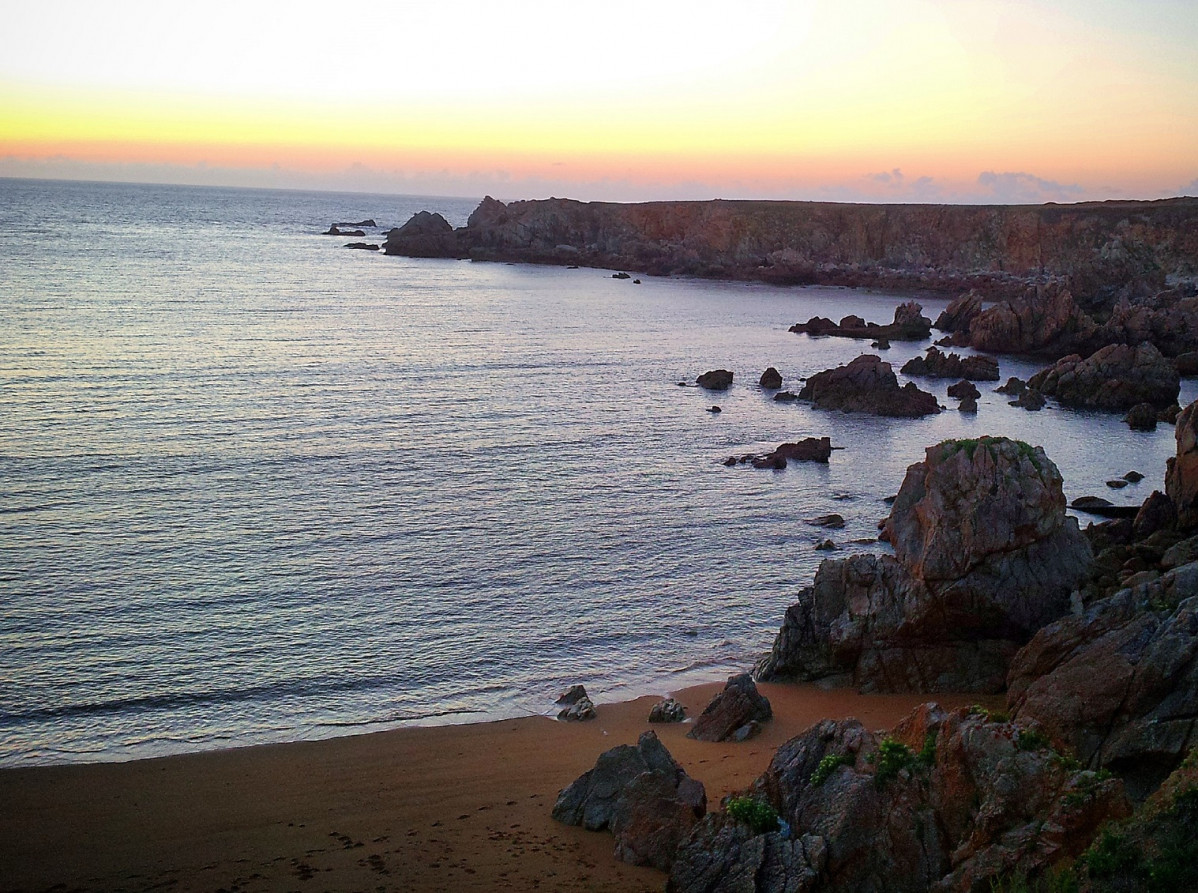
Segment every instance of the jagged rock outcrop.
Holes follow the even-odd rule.
[[[946,392],[949,397],[955,398],[961,400],[970,399],[976,401],[981,395],[977,387],[969,380],[963,379],[948,387]]]
[[[1059,355],[1090,341],[1098,327],[1091,317],[1077,305],[1069,289],[1054,285],[1029,290],[1021,296],[997,303],[984,310],[980,309],[980,302],[968,301],[960,305],[954,302],[952,316],[945,324],[953,326],[952,344],[988,351],[1004,353],[1045,353]]]
[[[748,201],[667,202],[636,204],[589,203],[560,199],[503,203],[488,197],[480,204],[444,255],[497,260],[582,264],[602,268],[769,281],[937,290],[960,293],[976,287],[980,294],[1008,296],[1025,290],[1027,282],[1068,282],[1075,294],[1114,296],[1159,291],[1168,273],[1191,274],[1198,251],[1198,201],[1192,199],[1034,206],[984,206],[889,205]],[[404,253],[397,242],[388,253]]]
[[[672,698],[666,698],[654,705],[651,709],[648,719],[649,723],[677,723],[686,720],[686,709],[684,705]]]
[[[901,388],[890,364],[871,354],[862,354],[846,365],[823,371],[810,377],[800,392],[799,398],[812,401],[817,408],[832,410],[864,412],[882,416],[903,417],[919,417],[940,412],[940,408],[935,396],[920,389],[910,381]]]
[[[971,291],[953,300],[948,306],[936,319],[934,327],[941,331],[948,332],[967,331],[974,318],[981,314],[983,307],[983,299],[977,292]]]
[[[727,813],[708,815],[678,849],[667,889],[676,893],[816,891],[827,893],[858,891],[977,891],[990,889],[990,882],[1016,870],[1033,879],[1087,847],[1101,822],[1128,813],[1119,780],[1065,767],[1058,755],[1041,745],[1034,730],[963,709],[949,714],[926,704],[901,722],[889,739],[870,732],[855,720],[822,722],[780,747],[766,772],[752,786],[748,795],[768,803],[792,831],[753,831]]]
[[[576,721],[585,721],[595,719],[597,715],[594,704],[587,694],[584,687],[576,684],[571,687],[560,695],[555,704],[562,707],[557,716],[559,720],[571,722]]]
[[[931,320],[922,315],[922,306],[912,300],[897,306],[892,324],[884,325],[868,322],[856,315],[845,316],[838,324],[824,317],[813,317],[805,323],[797,323],[788,328],[791,333],[819,336],[833,336],[882,341],[921,341],[930,336]]]
[[[590,831],[611,829],[616,838],[615,856],[623,861],[668,870],[679,843],[706,812],[706,796],[703,784],[687,775],[651,730],[640,735],[636,745],[619,745],[600,755],[594,768],[589,770],[560,792],[552,811],[553,819],[568,825],[580,825]]]
[[[1038,722],[1056,740],[1092,768],[1108,767],[1122,775],[1131,794],[1141,797],[1153,790],[1198,742],[1198,563],[1189,563],[1098,602],[1081,614],[1066,617],[1041,629],[1011,662],[1008,699],[1015,718]]]
[[[964,356],[954,353],[945,354],[936,347],[929,347],[923,357],[917,356],[908,361],[900,370],[904,375],[963,379],[974,381],[999,381],[999,363],[991,357],[976,355]]]
[[[1102,348],[1085,359],[1076,354],[1065,357],[1033,376],[1027,386],[1055,399],[1063,405],[1076,407],[1124,411],[1139,403],[1147,403],[1160,409],[1176,402],[1180,388],[1180,379],[1174,366],[1150,343],[1145,342],[1135,347],[1116,343]]]
[[[1010,659],[1037,629],[1067,612],[1071,591],[1086,577],[1093,555],[1075,520],[1067,517],[1060,473],[1040,448],[1001,438],[986,438],[975,441],[948,441],[927,450],[924,461],[910,466],[882,533],[894,545],[895,557],[864,555],[822,561],[813,582],[787,612],[771,653],[759,662],[754,672],[762,680],[833,678],[868,691],[1003,691]]]
[[[751,737],[754,732],[751,724],[759,724],[772,718],[772,709],[768,700],[759,693],[750,675],[746,673],[731,677],[722,691],[714,697],[697,720],[686,736],[697,740],[717,742],[737,738]]]
[[[1165,483],[1168,496],[1176,508],[1178,524],[1185,530],[1198,526],[1198,401],[1187,406],[1175,419],[1176,455],[1168,460]]]

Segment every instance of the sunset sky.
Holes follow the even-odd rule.
[[[55,4],[6,3],[0,37],[0,175],[291,187],[511,198],[566,196],[585,199],[774,198],[868,201],[1035,202],[1198,195],[1198,4],[1193,0],[925,0],[821,0],[709,2],[483,2],[290,5],[252,1],[177,3],[58,0]]]

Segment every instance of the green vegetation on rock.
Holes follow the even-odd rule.
[[[729,801],[726,808],[727,814],[734,819],[746,825],[756,834],[768,833],[779,830],[779,818],[777,813],[771,805],[763,800],[745,796],[734,798]]]
[[[816,769],[811,775],[809,781],[814,786],[821,786],[834,771],[841,766],[850,766],[854,764],[855,757],[848,754],[827,754],[822,759]]]

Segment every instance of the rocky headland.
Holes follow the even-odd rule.
[[[737,201],[666,202],[623,204],[551,199],[505,203],[486,197],[462,227],[455,230],[438,215],[422,214],[389,233],[385,248],[389,254],[581,265],[660,275],[671,274],[757,280],[785,284],[820,284],[958,293],[974,288],[988,297],[1016,296],[1030,283],[1062,283],[1076,293],[1111,298],[1159,293],[1169,276],[1194,276],[1198,245],[1198,200],[1186,198],[1146,202],[1112,202],[1030,206],[872,205],[813,202]]]

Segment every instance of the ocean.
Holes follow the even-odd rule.
[[[781,369],[787,386],[869,349],[865,342],[791,335],[786,327],[816,314],[888,322],[903,295],[678,279],[616,280],[605,270],[394,258],[341,247],[348,241],[371,241],[425,208],[461,226],[478,200],[143,185],[0,180],[0,766],[117,760],[428,724],[550,713],[557,692],[578,681],[600,702],[668,691],[742,670],[769,647],[786,608],[826,554],[813,548],[830,534],[805,520],[836,511],[848,526],[831,534],[843,550],[884,551],[873,539],[907,467],[942,438],[1003,434],[1042,445],[1063,472],[1067,497],[1092,494],[1133,505],[1161,486],[1174,429],[1132,433],[1117,416],[1057,409],[1028,414],[985,385],[977,416],[959,415],[943,381],[922,380],[951,410],[925,420],[879,419],[773,402],[756,384],[767,365]],[[828,465],[802,464],[778,472],[723,466],[722,459],[824,434],[839,448]],[[715,367],[734,370],[735,386],[722,395],[677,385]],[[330,223],[371,218],[381,225],[362,240],[322,236]],[[1027,378],[1039,364],[1001,357],[1001,375]],[[1147,478],[1115,492],[1103,483],[1135,468]],[[884,351],[896,368],[931,342]],[[933,319],[946,301],[922,300]],[[1198,395],[1185,381],[1182,405]]]

